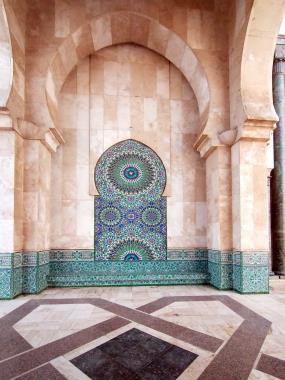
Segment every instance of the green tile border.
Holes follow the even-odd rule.
[[[203,248],[195,249],[169,249],[167,253],[167,260],[142,261],[134,263],[127,263],[123,261],[103,261],[95,260],[94,250],[90,249],[57,250],[30,252],[0,253],[0,299],[11,299],[20,294],[37,294],[49,286],[73,287],[78,286],[119,286],[201,284],[210,284],[218,289],[233,289],[240,293],[269,293],[269,284],[268,252],[264,251],[222,251]]]
[[[37,294],[47,287],[47,276],[49,272],[49,251],[39,251],[37,252],[17,252],[0,254],[0,299],[11,299],[21,294]]]
[[[12,253],[1,253],[0,256],[0,299],[11,299],[22,293],[22,257],[21,252],[16,252]]]
[[[234,251],[233,254],[233,289],[240,293],[248,294],[257,293],[269,293],[269,253],[266,251]]]
[[[208,271],[210,275],[210,284],[219,289],[223,290],[232,289],[233,283],[233,264],[232,251],[208,250]]]

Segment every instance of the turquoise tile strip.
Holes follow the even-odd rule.
[[[20,294],[29,294],[38,293],[47,287],[47,276],[49,272],[49,251],[41,251],[37,252],[19,252],[0,254],[0,299],[11,299]]]
[[[192,260],[207,261],[208,259],[208,252],[207,248],[198,248],[196,249],[168,249],[167,254],[167,260]]]
[[[80,261],[84,261],[93,262],[95,258],[94,252],[93,248],[92,250],[84,249],[86,250],[78,250],[74,249],[76,250],[51,250],[50,253],[50,261],[53,262],[65,262],[76,261],[74,262]]]
[[[1,253],[0,256],[0,299],[11,299],[18,295],[22,293],[22,268],[21,263],[22,258],[20,252],[16,252],[14,253]]]
[[[47,280],[47,276],[49,272],[49,251],[40,251],[36,252],[24,252],[22,255],[23,259],[22,261],[23,275],[22,294],[30,294],[39,293],[43,290],[48,287]]]
[[[208,271],[210,275],[210,284],[219,289],[232,289],[233,283],[232,279],[233,269],[233,265],[232,252],[230,251],[208,250]]]
[[[50,255],[50,274],[48,277],[48,286],[116,286],[146,285],[195,284],[208,283],[207,264],[207,256],[204,248],[203,250],[185,250],[181,253],[180,258],[175,260],[179,255],[177,250],[168,253],[169,260],[137,261],[133,262],[97,260],[92,260],[92,251],[53,251]],[[187,254],[188,260],[182,260]]]
[[[168,261],[164,260],[160,261],[156,260],[154,261],[120,262],[121,261],[97,261],[91,264],[90,262],[50,262],[50,274],[48,277],[48,282],[49,286],[119,286],[123,285],[127,286],[138,285],[153,285],[196,284],[208,283],[208,276],[206,270],[206,265],[198,267],[202,272],[197,272],[197,266],[195,261]]]
[[[267,293],[269,273],[268,266],[268,253],[263,251],[259,252],[252,252],[208,250],[204,248],[197,249],[170,249],[167,253],[167,260],[140,261],[136,262],[112,261],[105,261],[95,260],[94,250],[57,250],[33,252],[26,252],[4,253],[0,254],[0,299],[11,299],[20,294],[39,293],[48,286],[96,286],[161,285],[196,284],[205,284],[209,283],[219,289],[233,289],[241,293]]]
[[[233,254],[233,289],[241,293],[269,293],[269,256],[268,252],[264,251],[234,251]]]

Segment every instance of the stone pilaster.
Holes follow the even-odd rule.
[[[236,142],[232,147],[232,194],[233,226],[233,288],[237,291],[243,293],[266,293],[269,289],[268,283],[269,271],[268,259],[269,255],[268,207],[267,170],[267,142],[270,137],[270,132],[273,127],[273,123],[268,121],[254,120],[248,120],[239,131]]]
[[[278,41],[275,53],[273,69],[273,98],[275,109],[279,118],[276,129],[274,131],[274,169],[272,173],[271,188],[271,213],[272,217],[271,221],[272,241],[272,268],[275,273],[279,275],[285,275],[285,39],[278,39]]]
[[[22,292],[22,277],[21,254],[23,235],[22,223],[23,219],[22,215],[23,211],[23,139],[13,129],[13,122],[9,114],[8,110],[1,110],[0,113],[0,206],[0,298],[12,298]]]
[[[58,138],[49,130],[42,129],[33,124],[23,120],[12,119],[7,109],[0,109],[0,211],[0,299],[10,299],[22,293],[38,293],[47,286],[46,278],[49,267],[49,210],[50,188],[50,170],[51,152],[54,152],[59,144]]]
[[[48,273],[48,269],[50,242],[50,188],[51,166],[51,154],[56,151],[59,142],[55,135],[49,130],[42,129],[32,123],[22,120],[18,120],[18,129],[21,134],[25,136],[24,145],[24,186],[23,190],[24,208],[24,213],[23,226],[24,230],[23,249],[23,293],[38,293],[47,286],[46,277]]]
[[[210,138],[207,136],[200,136],[195,143],[195,147],[206,161],[206,177],[207,199],[207,237],[208,259],[208,270],[210,277],[210,284],[219,289],[232,289],[232,212],[231,205],[232,201],[231,190],[231,153],[230,146],[236,135],[235,131],[229,130],[214,138]]]

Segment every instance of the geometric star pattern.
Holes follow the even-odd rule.
[[[166,341],[171,342],[174,338],[179,344],[191,346],[191,350],[186,349],[197,356],[189,368],[190,372],[193,365],[206,353],[210,354],[208,364],[200,375],[199,379],[247,379],[252,370],[272,323],[227,295],[210,295],[208,296],[172,296],[160,298],[135,309],[100,298],[32,299],[12,311],[0,319],[0,338],[1,342],[0,355],[0,372],[3,379],[10,379],[18,376],[20,379],[45,378],[64,379],[50,364],[51,361],[76,349],[80,349],[82,353],[90,351],[90,347],[82,351],[81,347],[122,329],[132,329],[133,324],[137,324],[135,328],[152,336],[162,333]],[[33,347],[12,327],[41,305],[63,305],[66,305],[88,304],[114,315],[114,316],[76,332],[36,348]],[[240,324],[230,336],[224,340],[200,331],[183,326],[156,316],[157,312],[172,305],[174,302],[186,305],[187,302],[213,302],[213,308],[220,303],[228,308],[240,318]],[[285,364],[282,360],[262,354],[256,369],[269,373],[271,369],[278,368],[279,374],[284,370]],[[162,367],[155,361],[153,365],[154,372]],[[136,371],[141,371],[148,366],[138,364]],[[20,375],[27,372],[30,377]],[[71,359],[78,357],[78,354]],[[137,352],[136,347],[133,352]]]
[[[166,198],[162,196],[166,183],[166,172],[162,161],[152,149],[137,141],[130,139],[119,143],[106,150],[98,161],[95,170],[95,183],[100,195],[95,198],[95,259],[100,260],[140,261],[145,260],[165,260],[167,251],[166,220]]]

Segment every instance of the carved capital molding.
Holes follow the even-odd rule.
[[[11,117],[8,109],[4,107],[0,107],[0,130],[12,130],[13,126],[13,121]]]
[[[276,47],[274,55],[273,74],[285,74],[285,36],[279,36],[278,38]]]
[[[285,74],[285,58],[284,60],[274,59],[273,70],[273,75],[276,74]]]
[[[193,146],[200,154],[201,157],[206,159],[218,146],[222,146],[225,145],[221,143],[218,138],[214,138],[209,136],[208,134],[203,134],[199,135],[195,142]]]
[[[14,128],[18,134],[22,136],[24,139],[31,140],[38,140],[51,152],[55,152],[62,141],[60,141],[51,129],[39,127],[35,124],[26,120],[18,119],[16,124],[15,122]]]
[[[266,142],[270,140],[270,135],[272,131],[275,127],[276,125],[276,121],[274,120],[267,120],[247,119],[243,124],[237,131],[237,133],[236,142],[242,140],[262,141]]]
[[[39,127],[35,124],[26,120],[20,119],[12,119],[12,118],[8,109],[4,107],[0,107],[0,130],[10,131],[14,131],[24,139],[31,140],[38,140],[51,152],[56,152],[58,146],[65,142],[61,133],[57,130],[49,128],[45,128]]]
[[[32,122],[30,122],[26,120],[21,119],[17,119],[17,122],[14,127],[17,132],[25,139],[32,140],[40,140],[44,138],[45,133],[47,133],[49,129],[47,128],[41,128]]]
[[[233,128],[235,129],[230,129],[222,132],[218,135],[220,142],[224,145],[230,146],[234,144],[236,140],[237,134],[237,128]]]
[[[275,128],[276,122],[275,120],[265,120],[247,119],[240,128],[235,128],[220,132],[215,136],[211,136],[205,133],[200,134],[195,142],[193,146],[200,154],[201,158],[207,158],[217,147],[226,146],[232,146],[237,142],[241,140],[255,141],[259,141],[268,142],[270,139],[271,131]]]
[[[46,148],[51,152],[56,152],[57,148],[61,145],[57,138],[53,133],[51,129],[47,132],[46,132],[43,139],[41,139],[41,141]]]

